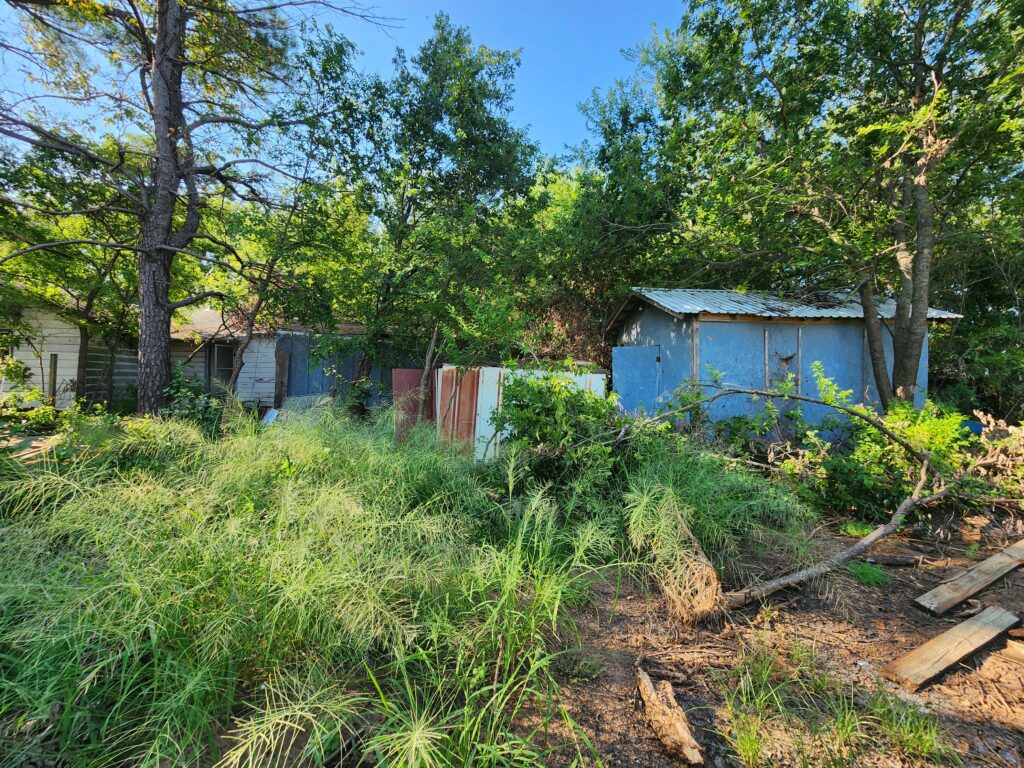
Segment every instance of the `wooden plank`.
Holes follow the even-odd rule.
[[[958,603],[972,596],[1024,562],[1024,538],[955,577],[944,582],[930,591],[918,597],[914,602],[935,614],[940,615]]]
[[[900,683],[911,690],[916,690],[939,675],[950,666],[972,654],[1013,626],[1020,620],[1017,616],[999,607],[991,606],[980,613],[942,633],[882,668],[882,674],[886,677]]]

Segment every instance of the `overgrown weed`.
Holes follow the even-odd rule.
[[[797,557],[807,510],[768,482],[669,440],[639,448],[596,490],[592,481],[555,487],[539,483],[515,447],[490,466],[481,467],[419,428],[396,446],[388,413],[358,423],[328,408],[318,408],[266,428],[243,416],[221,425],[219,439],[188,423],[164,419],[131,419],[103,426],[102,434],[66,435],[67,455],[28,466],[6,461],[0,481],[0,557],[7,566],[0,593],[0,739],[10,752],[73,766],[129,762],[141,766],[326,764],[341,754],[372,752],[382,764],[527,766],[543,763],[546,750],[568,747],[581,756],[593,749],[557,703],[557,681],[579,643],[567,610],[591,600],[590,585],[607,570],[651,578],[668,591],[691,579],[697,555],[735,575],[753,568],[760,548],[780,545]],[[554,720],[563,721],[570,744],[550,744]],[[581,663],[567,675],[584,681],[600,671]]]
[[[744,648],[735,666],[717,679],[730,725],[722,734],[742,766],[762,765],[769,742],[787,743],[797,753],[791,757],[802,765],[853,766],[867,751],[883,749],[897,749],[912,760],[935,762],[956,762],[956,754],[945,742],[938,721],[933,715],[920,712],[888,691],[879,683],[873,694],[863,696],[846,688],[823,667],[810,646],[796,644],[788,649],[759,636]]]

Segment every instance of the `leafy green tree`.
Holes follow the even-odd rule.
[[[173,311],[210,297],[205,293],[175,295],[174,263],[185,256],[202,263],[214,236],[204,229],[204,213],[215,199],[272,202],[282,181],[301,175],[311,151],[328,135],[335,141],[354,134],[348,121],[357,110],[347,80],[350,45],[341,37],[307,27],[310,42],[300,44],[295,33],[304,6],[360,13],[324,0],[265,3],[244,1],[192,4],[177,0],[158,0],[154,3],[44,0],[6,0],[23,27],[23,42],[4,46],[5,65],[23,69],[24,86],[9,86],[0,96],[0,135],[22,148],[35,147],[75,159],[88,167],[88,175],[114,193],[116,207],[136,220],[136,234],[131,240],[109,238],[94,243],[80,237],[34,243],[5,253],[5,261],[35,250],[90,245],[126,252],[137,257],[139,321],[139,411],[159,412],[170,376],[170,321]],[[52,210],[50,217],[73,215],[67,210]],[[76,121],[93,129],[74,130]]]
[[[1018,1],[977,2],[933,0],[856,4],[842,0],[769,2],[738,0],[697,4],[689,8],[678,29],[645,47],[645,57],[653,68],[662,119],[670,125],[665,140],[667,158],[689,187],[677,215],[679,224],[700,231],[712,254],[752,256],[788,255],[778,268],[808,289],[854,279],[864,308],[873,370],[883,406],[895,396],[912,400],[927,327],[926,311],[933,292],[932,274],[936,259],[957,246],[958,235],[951,227],[979,196],[998,197],[1006,177],[1018,174],[1024,64],[1019,49],[1024,30]],[[894,357],[890,371],[883,353],[883,330],[874,301],[879,287],[895,294]]]
[[[485,294],[493,300],[504,254],[496,251],[510,218],[531,187],[535,148],[509,120],[513,80],[519,54],[474,46],[469,31],[453,25],[443,13],[435,21],[434,34],[410,61],[400,50],[395,58],[395,77],[376,83],[360,170],[361,192],[365,208],[379,225],[381,237],[372,265],[362,276],[366,289],[359,319],[367,325],[361,374],[368,374],[387,335],[398,349],[425,349],[424,366],[428,371],[439,357],[454,357],[464,342],[456,328]]]

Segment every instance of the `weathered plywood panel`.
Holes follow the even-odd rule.
[[[930,591],[916,598],[915,603],[936,614],[940,615],[962,601],[967,599],[1017,567],[1024,562],[1024,538],[983,561],[974,565],[959,575],[942,583]]]
[[[253,338],[243,354],[243,364],[236,383],[236,396],[245,403],[272,404],[274,399],[276,375],[276,365],[275,360],[276,338]]]
[[[944,632],[882,668],[882,674],[912,690],[919,688],[934,679],[950,666],[969,656],[996,638],[1019,621],[1019,617],[999,607],[991,606],[980,613]]]

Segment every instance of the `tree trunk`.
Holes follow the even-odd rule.
[[[171,379],[170,350],[170,322],[172,313],[167,297],[169,274],[169,261],[151,253],[143,253],[140,258],[139,271],[139,333],[138,356],[138,413],[143,414],[159,414],[165,403],[165,392]]]
[[[882,321],[879,316],[874,293],[874,284],[868,269],[864,268],[859,273],[860,282],[858,287],[863,311],[870,361],[880,404],[887,410],[893,398],[893,394],[884,349]]]
[[[931,139],[926,139],[922,156],[918,161],[912,190],[916,219],[915,255],[913,261],[913,284],[911,312],[903,333],[894,340],[893,390],[896,396],[913,403],[916,394],[918,373],[928,328],[927,316],[930,290],[930,276],[934,247],[934,209],[928,182],[928,173],[931,161]]]
[[[182,101],[183,45],[187,18],[180,0],[158,0],[157,32],[151,60],[146,63],[151,86],[155,161],[152,168],[147,209],[142,219],[142,232],[139,262],[139,375],[138,409],[140,414],[157,414],[164,405],[165,391],[170,381],[170,322],[173,308],[169,299],[171,266],[176,250],[187,247],[198,228],[199,202],[192,189],[195,179],[190,174],[190,152],[184,132],[184,110]],[[175,231],[175,213],[182,180],[189,191],[186,212],[180,227]],[[184,138],[186,147],[179,145]]]
[[[426,353],[424,361],[424,368],[420,383],[419,389],[417,394],[418,402],[416,423],[422,422],[426,409],[426,404],[428,399],[430,378],[434,364],[436,346],[440,330],[439,324],[434,328]]]
[[[79,326],[79,345],[75,387],[75,398],[76,402],[83,400],[86,396],[86,380],[88,372],[88,352],[90,336],[88,325],[83,321]]]

